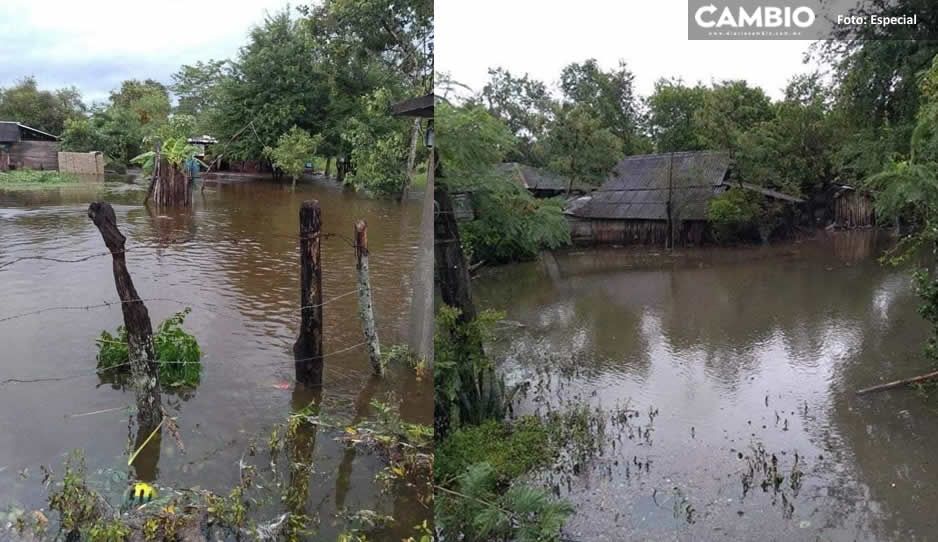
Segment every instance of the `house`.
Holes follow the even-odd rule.
[[[17,169],[57,170],[59,141],[58,137],[17,122],[7,121],[0,121],[0,170]]]
[[[583,183],[575,182],[571,185],[570,179],[548,170],[514,162],[500,164],[496,169],[500,174],[504,175],[521,187],[527,190],[535,197],[552,197],[568,194],[581,195],[589,192],[597,188]]]
[[[838,228],[848,229],[863,228],[875,226],[874,198],[870,192],[863,190],[859,190],[847,185],[839,185],[834,188],[833,201],[833,225]]]
[[[707,239],[709,203],[713,198],[731,188],[756,191],[768,197],[789,202],[802,202],[799,198],[743,182],[730,180],[731,160],[725,152],[700,151],[634,156],[626,157],[615,166],[609,178],[598,190],[571,202],[565,210],[571,225],[571,236],[574,242],[592,244],[634,244],[664,246],[701,244]]]

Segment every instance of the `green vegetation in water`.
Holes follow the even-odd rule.
[[[507,390],[502,378],[496,374],[493,363],[485,354],[482,345],[491,337],[492,327],[502,318],[502,314],[495,311],[483,311],[471,322],[461,322],[459,310],[444,305],[437,311],[434,344],[434,365],[435,420],[438,437],[445,437],[449,426],[457,427],[466,424],[479,424],[491,419],[502,420],[508,414],[511,401],[516,390]]]
[[[484,462],[491,466],[493,475],[498,483],[507,483],[533,470],[549,466],[557,457],[559,450],[557,444],[551,437],[551,428],[539,418],[527,415],[514,422],[488,420],[479,425],[462,427],[454,431],[437,447],[435,476],[438,484],[456,479],[475,463]]]
[[[474,464],[458,477],[454,489],[440,487],[435,502],[435,520],[439,529],[453,538],[469,542],[482,541],[493,542],[497,541],[542,542],[559,541],[562,526],[574,509],[568,502],[554,499],[547,490],[523,484],[513,484],[505,488],[499,482],[496,470],[491,464],[483,462]]]
[[[160,382],[167,387],[194,387],[199,384],[201,373],[201,352],[195,337],[182,328],[183,321],[190,312],[189,307],[167,319],[160,324],[153,336],[154,353],[159,364]],[[108,374],[125,374],[130,371],[127,337],[127,330],[120,325],[114,334],[104,330],[96,341],[98,346],[97,367],[99,373]]]
[[[0,189],[20,190],[27,189],[54,188],[76,184],[79,180],[76,176],[55,171],[46,171],[23,169],[4,172],[0,172]]]

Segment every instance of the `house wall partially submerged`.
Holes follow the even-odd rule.
[[[633,220],[586,218],[567,215],[571,230],[571,240],[578,245],[636,245],[664,247],[668,245],[669,227],[667,221],[653,220]],[[691,246],[703,244],[707,239],[708,227],[706,222],[697,220],[676,222],[674,227],[678,229],[675,233],[674,244],[682,246]]]
[[[9,149],[9,164],[11,168],[22,169],[45,170],[58,170],[58,155],[59,143],[55,141],[31,141],[23,140],[12,144]]]
[[[868,193],[856,190],[849,190],[840,193],[834,199],[834,225],[839,228],[850,229],[869,227],[875,226],[874,198]]]

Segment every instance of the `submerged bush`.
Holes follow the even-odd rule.
[[[522,484],[514,484],[505,491],[500,491],[496,469],[489,463],[482,462],[473,465],[460,476],[455,489],[440,492],[435,499],[435,516],[437,527],[449,538],[467,541],[499,541],[540,542],[560,540],[562,526],[574,509],[569,503],[553,498],[547,490]]]
[[[499,483],[505,483],[535,469],[549,466],[556,457],[559,448],[551,441],[549,428],[538,417],[526,416],[513,423],[489,420],[479,425],[463,427],[454,431],[437,447],[434,474],[439,485],[456,479],[472,465],[479,462],[485,462],[491,465],[496,479]]]
[[[194,387],[200,382],[201,368],[201,352],[195,337],[182,328],[183,321],[190,312],[189,307],[163,321],[158,327],[153,336],[154,353],[159,365],[160,380],[163,385],[169,387],[185,386]],[[129,355],[127,337],[127,331],[123,326],[119,326],[114,335],[104,330],[96,341],[98,346],[97,367],[99,373],[111,373],[124,374],[129,372]]]

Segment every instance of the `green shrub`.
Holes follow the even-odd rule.
[[[558,447],[551,441],[549,428],[538,417],[526,416],[513,423],[494,420],[489,420],[477,426],[465,426],[454,431],[436,448],[435,475],[437,483],[444,484],[465,472],[475,463],[486,462],[492,467],[496,479],[501,485],[530,471],[549,466],[558,454]]]
[[[168,388],[181,386],[194,387],[199,384],[201,373],[201,352],[195,337],[182,328],[183,321],[190,312],[189,307],[167,319],[160,324],[153,336],[154,353],[159,364],[160,383]],[[96,341],[98,346],[97,367],[99,373],[126,374],[129,370],[129,354],[127,342],[127,332],[124,326],[119,326],[114,335],[104,330]]]
[[[514,484],[505,491],[501,492],[496,470],[491,464],[483,462],[470,466],[459,478],[455,489],[439,492],[435,499],[435,519],[437,526],[448,539],[461,540],[468,542],[487,541],[550,542],[560,540],[562,526],[573,510],[570,504],[562,500],[554,499],[547,490],[522,484]]]

